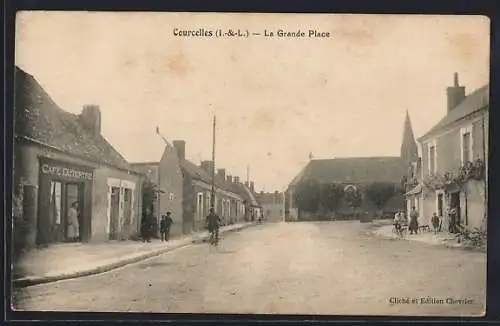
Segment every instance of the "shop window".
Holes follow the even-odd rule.
[[[61,224],[61,217],[62,211],[61,213],[62,201],[62,183],[60,182],[55,181],[51,181],[51,204],[52,220],[53,222],[56,226]]]

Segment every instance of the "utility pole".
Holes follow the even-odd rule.
[[[215,146],[216,142],[215,138],[216,134],[216,117],[214,114],[213,123],[213,136],[212,157],[211,178],[211,192],[210,205],[215,209],[214,205],[215,201]]]
[[[159,229],[158,227],[160,222],[161,216],[161,196],[162,192],[161,185],[161,175],[160,173],[161,169],[159,165],[158,170],[158,182],[157,184],[158,188],[156,192],[157,200],[157,210],[156,214],[157,220],[157,229]],[[160,132],[159,126],[156,127],[156,132],[158,136],[162,139],[166,146],[169,143],[166,139]],[[158,231],[155,232],[158,233]]]

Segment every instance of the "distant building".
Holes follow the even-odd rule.
[[[454,85],[447,88],[447,114],[430,130],[418,139],[422,155],[421,159],[417,161],[414,176],[408,186],[409,190],[407,196],[408,206],[415,206],[420,211],[420,223],[430,224],[430,218],[434,212],[444,218],[445,229],[448,225],[447,210],[452,207],[456,208],[462,225],[469,227],[478,227],[485,226],[486,222],[488,159],[488,127],[489,105],[489,89],[487,84],[466,96],[464,87],[459,85],[458,75],[455,74]]]
[[[276,191],[274,192],[262,192],[257,195],[257,199],[259,203],[262,208],[263,215],[266,222],[280,222],[284,221],[285,216],[285,212],[284,193]]]
[[[258,200],[257,201],[257,196],[255,192],[254,183],[252,180],[251,182],[247,182],[240,184],[241,193],[244,199],[245,209],[245,221],[254,221],[259,218],[262,214],[262,208]]]
[[[158,202],[156,208],[158,216],[171,210],[174,220],[174,225],[172,229],[172,235],[189,233],[193,231],[203,230],[205,226],[205,219],[209,212],[211,203],[212,173],[215,168],[212,161],[203,161],[198,165],[186,159],[186,142],[182,140],[174,140],[173,145],[167,144],[161,159],[159,162],[134,163],[133,166],[147,175],[152,182],[157,185],[160,191]],[[214,210],[221,218],[224,224],[229,224],[241,222],[245,220],[251,220],[252,208],[256,201],[249,187],[241,183],[239,177],[226,176],[226,169],[218,169],[214,177],[215,194],[214,203]]]
[[[334,183],[346,186],[351,185],[358,189],[362,189],[369,184],[376,182],[386,182],[393,183],[395,187],[400,187],[402,178],[407,173],[407,166],[400,157],[355,157],[353,158],[341,158],[331,159],[311,160],[301,172],[293,179],[288,188],[286,194],[286,220],[309,219],[308,214],[304,212],[300,212],[294,202],[294,192],[296,188],[302,180],[315,180],[321,184],[329,184]],[[388,202],[383,210],[392,212],[404,208],[405,200],[402,192],[394,195]],[[359,212],[375,213],[377,209],[374,203],[362,193],[363,197],[359,208]],[[352,214],[352,210],[349,206],[347,201],[343,198],[337,210],[339,216]]]
[[[83,242],[126,239],[139,232],[140,216],[142,202],[141,189],[143,175],[134,170],[130,165],[101,134],[101,111],[97,105],[84,106],[82,113],[77,115],[62,110],[49,96],[33,76],[16,67],[15,78],[15,91],[14,196],[22,201],[22,216],[14,217],[14,232],[16,237],[24,237],[23,241],[30,247],[60,242],[77,241]],[[73,203],[78,204],[78,232],[69,226]],[[19,218],[23,218],[26,225],[26,234],[19,235]]]

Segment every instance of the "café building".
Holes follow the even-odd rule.
[[[128,163],[101,134],[101,112],[97,105],[86,105],[80,114],[72,114],[61,109],[50,97],[33,76],[16,67],[15,83],[14,172],[13,180],[14,196],[22,197],[22,217],[26,223],[25,242],[29,247],[64,242],[81,242],[118,240],[127,239],[139,232],[142,197],[141,192],[143,175],[133,169]]]

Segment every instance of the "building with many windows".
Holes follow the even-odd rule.
[[[470,228],[485,226],[487,210],[488,137],[489,91],[488,84],[466,95],[464,86],[459,85],[458,77],[455,73],[454,86],[447,88],[447,113],[435,126],[417,140],[421,149],[421,158],[416,162],[414,171],[408,181],[408,191],[407,195],[408,207],[414,206],[420,211],[420,223],[429,224],[433,212],[442,217],[446,229],[449,221],[447,211],[452,208],[456,208],[460,224]]]

